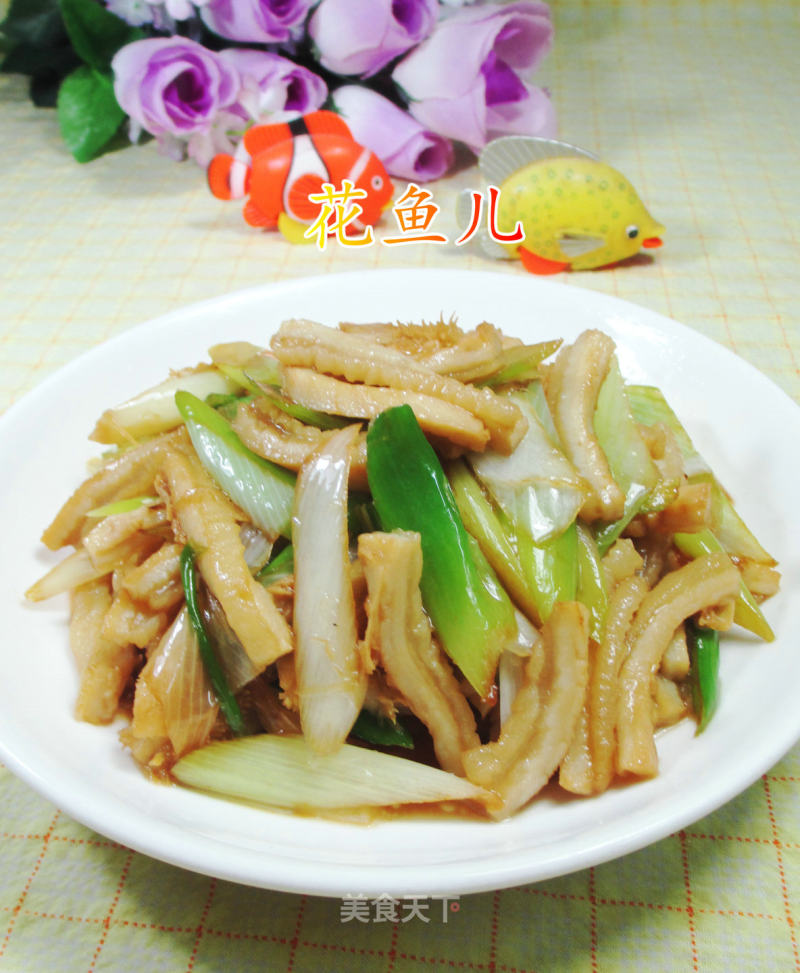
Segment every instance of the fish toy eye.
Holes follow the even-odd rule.
[[[639,232],[639,228],[635,225],[629,225],[626,229],[626,234],[629,239],[634,239],[638,236]]]
[[[382,176],[376,175],[372,177],[371,184],[372,188],[376,191],[380,190],[383,186],[383,181]]]

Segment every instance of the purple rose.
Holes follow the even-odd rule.
[[[347,123],[356,141],[373,151],[380,159],[390,174],[418,182],[434,180],[445,174],[453,162],[453,147],[448,140],[425,129],[422,125],[388,99],[361,85],[349,85],[338,88],[333,94],[334,106]]]
[[[277,54],[256,50],[231,48],[221,52],[221,59],[236,71],[241,83],[236,108],[245,118],[262,121],[278,114],[305,114],[321,107],[327,96],[327,85],[318,75]]]
[[[300,34],[302,25],[315,0],[207,0],[201,11],[202,19],[211,30],[224,38],[249,43],[263,43],[284,42]]]
[[[549,97],[525,79],[537,66],[551,46],[553,32],[547,5],[537,0],[518,0],[507,4],[488,4],[458,9],[441,20],[432,35],[403,59],[393,72],[393,78],[410,100],[410,112],[425,126],[445,136],[465,142],[476,153],[493,138],[510,133],[549,136],[555,135],[555,116]]]
[[[319,53],[318,60],[327,69],[337,74],[367,77],[373,75],[391,61],[428,37],[434,28],[439,10],[437,0],[321,0],[309,22],[308,31]]]
[[[136,41],[121,48],[113,58],[114,88],[117,101],[134,122],[152,134],[185,136],[198,132],[207,132],[218,113],[235,100],[239,86],[238,74],[222,58],[196,42],[178,36],[167,38],[155,38]]]

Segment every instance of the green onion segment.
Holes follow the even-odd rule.
[[[483,696],[489,691],[503,645],[517,633],[513,607],[505,592],[490,576],[491,569],[478,548],[473,549],[446,477],[434,450],[427,441],[410,407],[403,405],[383,411],[372,423],[367,435],[367,476],[383,530],[410,530],[420,533],[423,556],[421,587],[423,600],[446,651],[478,693]]]
[[[463,778],[416,761],[345,743],[334,753],[321,756],[313,751],[301,736],[260,734],[233,740],[216,742],[190,753],[175,764],[171,773],[182,784],[231,797],[295,810],[349,808],[427,803],[449,800],[486,798],[486,792]]]
[[[774,560],[752,533],[739,515],[730,499],[705,460],[698,452],[688,433],[669,405],[660,389],[653,386],[631,385],[627,389],[633,413],[637,421],[645,425],[663,423],[674,435],[684,461],[689,483],[710,482],[712,487],[712,530],[725,551],[733,556],[750,558],[760,563],[775,564]]]
[[[719,695],[719,635],[718,631],[697,625],[693,618],[684,623],[690,659],[690,680],[693,707],[698,718],[697,734],[702,732],[707,726],[717,707]]]
[[[294,547],[289,543],[265,565],[255,576],[256,580],[260,582],[265,588],[295,573],[294,572]]]
[[[735,602],[734,622],[766,641],[773,641],[775,636],[760,607],[742,579],[740,583],[740,590]],[[692,533],[679,532],[673,535],[673,542],[678,550],[686,556],[693,559],[707,553],[725,553],[723,546],[710,529],[706,528]]]
[[[580,524],[577,528],[578,546],[578,581],[577,598],[588,608],[590,615],[590,636],[595,642],[602,643],[605,633],[605,622],[608,605],[608,596],[605,576],[598,547],[592,533]]]
[[[351,735],[365,742],[381,746],[392,746],[413,749],[414,745],[411,735],[406,728],[399,720],[395,721],[366,709],[362,709],[351,729]]]
[[[197,638],[201,657],[224,718],[235,735],[239,736],[244,733],[244,721],[236,699],[229,686],[206,631],[198,605],[195,557],[192,547],[187,544],[182,550],[180,560],[181,575],[187,610],[191,624]]]
[[[101,519],[107,516],[129,512],[138,509],[143,506],[151,506],[156,505],[162,502],[158,497],[152,496],[140,496],[120,500],[92,509],[86,513],[86,517],[94,519]]]
[[[593,422],[596,435],[607,460],[613,478],[625,495],[624,510],[621,519],[596,531],[597,544],[601,555],[606,552],[645,504],[649,495],[659,482],[660,476],[640,432],[628,399],[625,385],[615,356],[599,391]]]
[[[296,478],[293,473],[259,456],[246,447],[225,419],[211,407],[190,393],[181,390],[175,394],[176,404],[185,423],[196,452],[202,464],[224,491],[246,512],[253,522],[270,536],[280,535],[291,537],[291,517]]]

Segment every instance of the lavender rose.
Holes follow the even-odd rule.
[[[453,147],[448,140],[429,131],[407,113],[379,94],[361,85],[347,85],[337,89],[333,94],[334,106],[347,123],[356,141],[373,151],[381,160],[391,175],[419,182],[434,180],[445,174],[453,162]]]
[[[435,25],[438,12],[438,0],[321,0],[309,22],[308,31],[318,51],[319,62],[330,71],[343,75],[372,76],[392,60],[410,49],[430,35]]]
[[[432,35],[405,57],[391,75],[410,100],[410,112],[425,126],[445,136],[465,142],[476,153],[493,138],[510,133],[549,136],[555,135],[555,116],[550,100],[543,91],[524,80],[536,67],[550,48],[553,33],[547,5],[537,0],[519,0],[506,4],[488,4],[457,9],[440,21]]]
[[[123,110],[144,129],[154,135],[166,134],[181,135],[206,130],[219,110],[233,103],[238,92],[239,84],[238,74],[217,55],[196,42],[178,36],[167,38],[155,38],[136,41],[121,48],[112,60],[115,96]]]
[[[239,111],[245,118],[262,121],[279,114],[305,114],[321,107],[327,96],[327,85],[318,75],[277,54],[258,50],[230,48],[220,53],[220,58],[238,74],[241,85],[234,110]]]
[[[121,107],[131,117],[132,139],[141,128],[156,136],[163,151],[176,158],[182,158],[186,152],[204,166],[217,151],[231,151],[232,145],[227,133],[232,123],[241,126],[241,117],[229,112],[239,90],[239,75],[219,56],[193,41],[179,37],[143,39],[122,47],[112,59],[115,95]]]
[[[315,0],[207,0],[201,11],[203,20],[210,29],[224,38],[249,43],[263,43],[284,42],[299,35],[303,23]]]

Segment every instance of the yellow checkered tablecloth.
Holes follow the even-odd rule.
[[[141,856],[78,825],[0,767],[0,970],[371,970],[395,973],[444,968],[494,971],[799,970],[800,751],[797,747],[748,791],[702,821],[636,854],[559,879],[510,890],[463,897],[443,910],[435,901],[421,916],[401,911],[397,922],[347,918],[340,901],[250,889],[186,872]],[[545,72],[559,111],[562,137],[593,150],[627,174],[655,215],[668,225],[667,243],[654,262],[568,277],[570,285],[609,292],[675,318],[739,353],[800,402],[800,317],[797,51],[800,47],[800,17],[796,3],[734,0],[553,0],[558,45]],[[0,407],[9,405],[58,367],[117,332],[176,307],[254,284],[321,273],[386,266],[453,266],[521,273],[518,266],[490,265],[484,258],[433,246],[383,248],[293,247],[244,226],[237,209],[212,199],[199,170],[161,158],[152,145],[125,150],[80,167],[61,146],[54,113],[31,108],[21,78],[1,78]],[[453,235],[453,196],[476,180],[469,168],[430,188],[442,209],[440,229]]]

